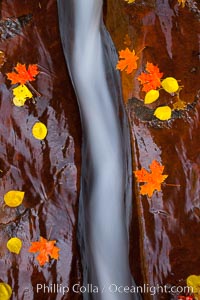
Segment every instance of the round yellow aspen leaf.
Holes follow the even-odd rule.
[[[4,200],[6,205],[10,207],[16,207],[20,205],[21,205],[22,202],[24,198],[24,193],[25,192],[12,190],[8,192],[4,195]]]
[[[35,138],[41,140],[42,140],[46,137],[47,133],[47,128],[42,122],[38,122],[36,123],[35,123],[32,129],[32,133]]]
[[[195,275],[191,275],[188,277],[187,278],[186,283],[187,281],[187,286],[190,287],[191,291],[195,294],[199,292],[200,292],[200,276]]]
[[[32,98],[33,96],[29,89],[24,85],[19,85],[19,86],[13,89],[13,96],[14,94],[13,102],[16,106],[21,107],[19,106],[23,106],[26,100]]]
[[[178,83],[176,79],[172,77],[168,77],[164,79],[161,83],[162,86],[165,91],[169,93],[173,93],[177,91],[179,88],[179,87]]]
[[[157,100],[159,97],[159,91],[157,90],[150,90],[150,91],[146,93],[144,101],[145,104],[150,104]]]
[[[9,300],[12,294],[12,289],[9,284],[2,282],[0,284],[0,299],[5,300]]]
[[[13,253],[19,254],[22,247],[22,242],[19,238],[15,237],[13,239],[12,237],[9,241],[8,239],[7,246],[8,250]]]
[[[20,99],[16,97],[14,97],[13,100],[14,105],[18,107],[20,107],[24,105],[27,99]]]
[[[170,107],[168,106],[161,106],[163,107],[159,107],[155,110],[154,115],[159,119],[163,121],[168,120],[171,118],[172,111]]]

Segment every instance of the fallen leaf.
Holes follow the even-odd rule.
[[[187,0],[178,0],[179,5],[182,5],[182,7],[186,7],[185,6]]]
[[[168,77],[164,79],[161,83],[162,86],[165,91],[169,93],[173,93],[177,91],[178,91],[179,87],[178,83],[176,79],[172,77]]]
[[[126,34],[124,38],[124,43],[126,46],[130,46],[131,44],[132,43],[130,38],[128,34]]]
[[[4,52],[2,51],[0,51],[0,68],[3,66],[6,61],[6,57]]]
[[[24,84],[27,82],[33,81],[35,80],[35,76],[38,75],[39,72],[38,67],[36,64],[29,65],[27,69],[25,65],[26,64],[22,64],[18,63],[16,67],[13,69],[16,71],[9,73],[6,74],[8,79],[12,81],[10,82],[13,84],[19,83],[23,85]]]
[[[3,300],[9,300],[12,294],[12,289],[10,285],[6,283],[2,282],[0,284],[0,299]]]
[[[156,108],[155,112],[154,110],[154,115],[159,119],[162,121],[169,120],[171,118],[172,112],[171,108],[168,106],[164,106]]]
[[[41,122],[36,122],[32,128],[32,133],[35,138],[39,140],[43,140],[46,136],[48,131],[47,132],[47,127]]]
[[[22,191],[10,190],[12,191],[7,192],[4,196],[4,201],[7,206],[12,207],[16,207],[20,205],[21,205],[22,202],[24,198],[24,194],[26,194]]]
[[[137,63],[136,61],[140,58],[135,54],[135,50],[131,51],[127,48],[124,50],[119,51],[119,59],[122,59],[118,61],[116,68],[117,69],[123,71],[124,69],[126,73],[129,74],[133,72],[133,70],[137,69]]]
[[[179,101],[176,101],[173,105],[173,109],[176,110],[184,110],[187,106],[186,102],[182,101],[179,97],[178,100]]]
[[[159,91],[157,90],[150,90],[150,91],[146,93],[144,101],[145,104],[150,104],[156,101],[159,97]]]
[[[13,102],[16,106],[21,107],[19,106],[23,106],[26,100],[32,98],[33,96],[29,89],[24,85],[19,85],[19,86],[13,89],[13,96],[14,94]]]
[[[200,292],[200,276],[198,275],[199,276],[195,275],[191,275],[187,277],[186,282],[188,287],[190,288],[191,292],[198,295]]]
[[[178,300],[194,300],[193,296],[189,296],[188,294],[188,296],[178,295]]]
[[[136,1],[134,0],[124,0],[127,2],[130,4],[130,3],[134,3]]]
[[[46,238],[40,237],[40,241],[32,242],[30,243],[32,244],[30,248],[29,247],[29,252],[33,253],[40,252],[40,253],[36,258],[39,262],[40,266],[42,266],[47,262],[49,262],[49,257],[50,257],[57,260],[59,256],[59,253],[57,253],[61,250],[59,248],[55,246],[56,242],[55,240],[49,241],[48,242]]]
[[[146,72],[142,72],[137,78],[140,82],[142,86],[143,84],[142,91],[147,92],[148,92],[151,90],[155,90],[161,86],[161,80],[159,80],[163,77],[163,73],[160,72],[159,68],[151,63],[147,62],[146,67]]]
[[[15,237],[10,239],[9,239],[7,243],[7,247],[10,252],[18,254],[20,253],[22,246],[22,242],[19,238]]]
[[[162,175],[164,168],[158,161],[155,160],[154,159],[149,167],[150,168],[150,172],[143,168],[140,170],[134,171],[134,173],[136,177],[138,182],[142,183],[146,183],[145,184],[141,186],[140,193],[142,195],[148,195],[150,198],[153,194],[153,193],[155,190],[160,191],[161,189],[161,183],[169,176],[167,175]]]

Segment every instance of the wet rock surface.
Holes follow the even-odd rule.
[[[199,199],[200,177],[199,150],[200,146],[199,137],[199,115],[200,111],[199,96],[199,77],[200,73],[199,56],[199,39],[198,34],[200,29],[199,18],[199,1],[187,1],[184,8],[178,5],[177,1],[160,0],[154,1],[136,1],[132,4],[113,1],[109,1],[106,8],[107,18],[107,26],[118,50],[125,49],[124,38],[128,34],[130,38],[129,48],[137,51],[144,48],[141,52],[137,70],[132,74],[121,73],[124,98],[127,105],[127,112],[129,116],[132,139],[133,161],[133,170],[144,168],[149,170],[149,166],[153,160],[159,161],[165,166],[164,174],[169,174],[166,183],[178,185],[176,186],[169,186],[162,184],[162,192],[154,192],[152,198],[140,195],[138,183],[134,180],[133,187],[133,199],[134,203],[130,245],[130,260],[132,272],[138,284],[147,283],[152,286],[160,285],[168,287],[168,293],[159,293],[153,296],[149,294],[143,294],[144,299],[177,299],[177,295],[170,292],[170,286],[185,286],[187,277],[192,274],[198,275],[200,270],[200,257],[198,249],[200,244],[199,232]],[[143,71],[147,60],[158,66],[165,76],[172,76],[180,80],[183,87],[180,94],[182,99],[187,103],[186,109],[181,111],[174,111],[172,118],[168,121],[158,121],[153,115],[155,108],[154,104],[146,106],[143,101],[145,93],[141,92],[141,88],[137,77]],[[173,101],[173,96],[162,94],[156,105],[171,105]],[[113,10],[119,13],[117,17],[113,14]],[[140,241],[138,247],[138,236]]]
[[[79,114],[76,99],[67,71],[60,40],[58,25],[56,1],[1,1],[1,13],[0,30],[1,34],[0,49],[5,53],[6,61],[1,69],[0,88],[0,167],[1,171],[0,178],[1,183],[0,196],[0,281],[6,282],[12,286],[13,292],[12,299],[73,299],[80,299],[81,295],[69,292],[64,296],[59,289],[49,293],[42,288],[37,293],[37,283],[48,286],[55,284],[71,287],[75,283],[79,283],[82,279],[79,252],[76,239],[78,208],[78,198],[80,182],[80,165],[81,131]],[[13,106],[11,84],[4,74],[12,71],[17,63],[38,65],[40,73],[32,84],[34,88],[41,96],[33,92],[34,100],[27,100],[23,107]],[[34,254],[28,252],[30,242],[38,240],[40,236],[57,241],[57,245],[60,249],[60,259],[51,261],[43,267],[39,266]],[[9,208],[4,205],[3,196],[8,190],[23,190],[25,194],[23,204],[17,208]],[[48,135],[44,141],[35,140],[31,131],[33,124],[38,121],[44,122],[48,129]],[[6,247],[8,239],[15,236],[20,238],[24,242],[20,255],[11,254]],[[6,25],[9,21],[9,31],[4,30]],[[20,16],[32,16],[25,20]]]
[[[71,286],[82,281],[82,272],[80,264],[80,257],[76,238],[81,159],[80,155],[81,139],[80,121],[76,99],[67,72],[59,36],[56,1],[52,0],[34,1],[19,0],[9,1],[1,1],[0,48],[6,55],[6,61],[1,69],[0,82],[0,179],[1,183],[0,196],[0,280],[9,283],[13,289],[12,299],[82,299],[82,295],[69,293],[64,296],[59,292],[48,294],[48,298],[42,289],[38,294],[36,288],[37,283],[49,285],[56,283]],[[174,0],[157,0],[137,1],[129,6],[125,1],[110,0],[105,3],[104,16],[107,27],[118,50],[125,49],[124,38],[127,33],[130,38],[130,46],[138,51],[144,48],[141,54],[138,68],[130,77],[122,73],[123,94],[129,116],[132,139],[133,170],[143,167],[147,169],[155,158],[165,166],[164,174],[168,174],[167,183],[178,186],[162,185],[162,192],[154,192],[152,199],[139,195],[139,185],[133,180],[133,203],[132,220],[130,228],[130,263],[133,276],[137,284],[147,283],[151,285],[184,286],[186,277],[192,274],[198,275],[200,267],[199,239],[199,220],[200,216],[199,195],[200,184],[199,137],[199,115],[200,111],[199,98],[199,5],[197,1],[188,0],[184,9]],[[153,116],[154,106],[144,107],[143,101],[144,95],[141,90],[137,77],[144,68],[147,60],[157,65],[166,76],[173,76],[179,80],[184,87],[180,96],[187,104],[187,109],[168,121],[158,123]],[[34,94],[34,104],[31,99],[21,108],[15,107],[12,102],[11,82],[6,79],[5,73],[10,72],[18,62],[28,64],[38,64],[40,72],[32,86],[40,93],[41,97]],[[57,245],[60,249],[60,261],[53,260],[41,268],[35,259],[35,255],[28,253],[31,241],[38,240],[40,235],[44,237],[57,240]],[[4,206],[3,195],[10,189],[25,190],[24,204],[15,209]],[[32,125],[38,120],[46,124],[48,129],[48,137],[42,142],[34,139],[31,132]],[[14,236],[20,237],[23,242],[23,248],[20,256],[9,253],[6,247],[7,240]],[[149,293],[142,295],[144,299],[176,299],[176,295],[163,293],[151,297]],[[160,96],[159,105],[173,102],[173,96]],[[8,35],[4,26],[8,20],[19,20],[11,23],[11,28]],[[27,22],[20,24],[21,16],[31,16]]]

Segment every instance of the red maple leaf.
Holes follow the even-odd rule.
[[[14,68],[14,72],[8,73],[6,74],[8,79],[12,81],[10,82],[13,84],[19,83],[23,85],[24,84],[28,81],[34,81],[35,79],[34,77],[39,73],[38,66],[35,64],[29,65],[27,69],[25,65],[26,64],[22,64],[18,63],[16,67]]]
[[[143,168],[140,170],[134,171],[136,177],[138,182],[145,183],[145,184],[141,186],[140,193],[142,195],[148,195],[150,198],[153,194],[153,193],[155,190],[160,191],[161,189],[161,183],[169,176],[167,175],[162,175],[164,168],[158,161],[155,160],[154,159],[149,167],[150,168],[150,172]]]
[[[142,89],[142,91],[147,92],[151,90],[155,90],[161,86],[161,80],[159,80],[163,77],[163,73],[160,72],[159,68],[151,63],[147,62],[146,67],[146,72],[142,72],[137,78],[143,86]]]
[[[49,262],[49,257],[50,257],[57,260],[59,256],[59,253],[58,253],[60,249],[59,248],[55,246],[56,241],[55,240],[49,241],[48,242],[46,238],[40,237],[40,241],[32,242],[30,243],[32,244],[30,248],[29,247],[29,252],[33,253],[40,252],[40,253],[36,258],[39,262],[40,266],[42,266],[47,262]]]
[[[118,69],[122,71],[125,70],[127,74],[128,74],[132,73],[134,69],[137,69],[137,63],[136,61],[140,58],[135,54],[135,50],[131,51],[127,48],[124,50],[119,51],[119,59],[120,59],[117,64],[116,69]]]
[[[186,296],[178,295],[178,300],[193,300],[194,298],[195,297],[188,295],[190,296]]]

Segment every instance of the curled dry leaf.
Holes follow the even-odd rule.
[[[181,100],[182,99],[178,98],[178,102],[177,100],[173,105],[173,109],[176,110],[184,110],[187,106],[186,102]]]
[[[6,61],[6,57],[4,52],[2,51],[0,51],[0,68],[3,66]]]
[[[32,242],[30,243],[32,244],[30,248],[29,247],[29,252],[33,253],[40,252],[40,253],[36,258],[39,262],[40,266],[42,266],[47,262],[49,262],[49,257],[50,257],[57,260],[59,256],[59,252],[60,250],[56,245],[55,247],[56,242],[55,240],[49,241],[48,242],[46,238],[40,237],[40,241]]]
[[[150,168],[150,172],[143,168],[140,170],[134,171],[134,173],[136,177],[138,182],[142,183],[146,183],[145,184],[141,186],[140,193],[142,195],[147,195],[150,197],[152,196],[155,190],[160,191],[161,189],[161,185],[168,176],[169,175],[162,175],[164,168],[158,161],[155,160],[154,159],[149,167]]]
[[[135,54],[135,50],[131,51],[127,48],[124,50],[119,51],[119,59],[120,59],[117,64],[116,69],[121,70],[121,71],[125,70],[126,73],[129,74],[133,72],[133,70],[137,69],[137,60],[140,58]]]

